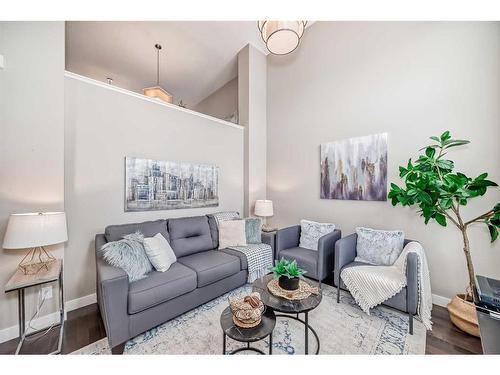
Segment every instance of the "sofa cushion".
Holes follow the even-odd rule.
[[[178,259],[179,262],[195,271],[197,275],[197,283],[198,287],[202,287],[208,285],[237,273],[241,271],[240,259],[236,256],[217,250],[210,250],[186,256]]]
[[[224,248],[226,249],[221,249],[218,251],[224,252],[231,255],[236,256],[240,259],[240,266],[241,270],[247,270],[248,268],[248,263],[247,256],[242,252],[234,249],[228,248]]]
[[[169,219],[167,225],[170,236],[170,243],[177,257],[178,258],[207,250],[214,249],[207,216],[196,216],[198,217],[193,217]]]
[[[129,285],[128,302],[128,314],[134,314],[159,304],[167,301],[196,289],[197,285],[196,273],[191,269],[176,261],[166,272],[161,272],[153,271],[145,278],[138,281],[134,282]]]
[[[318,251],[314,250],[307,249],[299,247],[295,247],[279,251],[279,258],[283,257],[289,260],[296,260],[299,267],[305,269],[307,272],[305,276],[317,279],[317,267]]]
[[[152,221],[148,221],[140,223],[135,223],[116,225],[110,225],[105,228],[105,235],[107,242],[116,241],[122,239],[124,235],[130,234],[134,233],[138,231],[142,233],[146,237],[154,237],[157,233],[161,233],[164,238],[169,242],[169,234],[167,230],[167,224],[166,220],[161,219],[161,220]]]

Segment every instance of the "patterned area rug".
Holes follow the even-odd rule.
[[[316,309],[309,313],[309,323],[316,331],[320,338],[320,354],[425,354],[426,331],[422,323],[414,319],[414,335],[408,335],[408,315],[383,307],[374,308],[369,316],[362,312],[348,293],[342,291],[340,304],[336,303],[336,289],[324,284],[322,302]],[[240,296],[251,291],[251,286],[245,286],[224,295],[143,334],[127,342],[124,354],[222,354],[222,333],[220,325],[220,315],[228,305],[228,298]],[[273,337],[273,354],[304,354],[304,326],[292,319],[278,318]],[[71,354],[110,354],[107,339],[102,339]],[[244,345],[228,338],[227,349],[233,350]],[[268,343],[267,339],[251,345],[267,352]],[[309,352],[316,352],[315,338],[310,332],[309,339]]]

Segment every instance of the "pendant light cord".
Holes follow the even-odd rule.
[[[157,86],[159,86],[160,74],[159,68],[160,54],[161,45],[157,44],[156,43],[155,47],[157,50]]]

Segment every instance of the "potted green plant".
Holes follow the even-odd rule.
[[[484,225],[488,228],[492,243],[497,239],[500,226],[500,203],[478,216],[468,220],[463,218],[462,207],[466,206],[469,200],[484,195],[490,187],[499,186],[494,182],[486,179],[488,173],[482,173],[473,178],[459,172],[454,172],[455,164],[452,160],[445,159],[446,152],[451,148],[468,144],[469,140],[460,140],[452,139],[449,131],[445,131],[440,137],[433,136],[429,138],[435,142],[423,148],[424,152],[413,162],[410,158],[407,165],[399,167],[400,176],[404,182],[403,188],[393,183],[388,196],[392,201],[392,205],[412,206],[417,205],[426,225],[430,220],[434,220],[440,225],[444,227],[451,223],[458,228],[461,233],[463,241],[463,250],[466,260],[469,282],[466,292],[455,296],[448,306],[450,317],[454,324],[469,333],[478,336],[479,332],[474,306],[471,302],[475,283],[475,273],[470,251],[470,245],[467,231],[472,224],[479,223]]]
[[[298,267],[296,260],[290,261],[282,257],[279,261],[277,259],[275,262],[275,266],[270,270],[274,273],[274,277],[278,279],[278,283],[281,288],[287,290],[295,290],[299,288],[299,281],[303,276],[306,272],[306,271]]]

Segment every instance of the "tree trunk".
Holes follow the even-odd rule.
[[[472,299],[472,295],[475,285],[475,274],[472,259],[470,253],[470,249],[469,240],[467,234],[467,229],[466,227],[461,229],[462,234],[464,243],[464,248],[463,248],[466,259],[467,266],[469,279],[469,289],[466,294],[466,297],[471,297]]]

